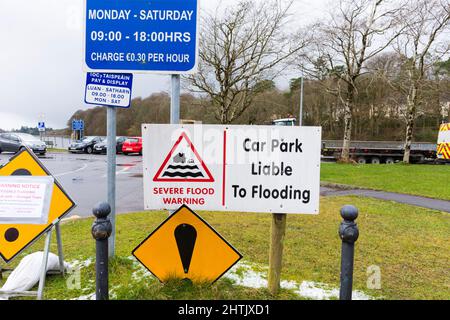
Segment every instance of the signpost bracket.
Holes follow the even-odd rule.
[[[40,278],[38,287],[37,296],[37,300],[42,300],[44,287],[45,285],[45,281],[47,270],[48,257],[50,249],[51,242],[52,228],[46,233],[45,245],[43,255],[43,259],[42,261]]]
[[[64,257],[62,245],[61,231],[60,229],[59,220],[55,225],[55,229],[57,241],[58,253],[60,273],[64,276],[65,272],[64,261]]]

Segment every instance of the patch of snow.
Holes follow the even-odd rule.
[[[89,258],[83,261],[78,260],[74,260],[70,262],[69,261],[70,270],[72,270],[84,268],[88,267],[93,263],[93,259],[94,258],[90,257]]]
[[[135,282],[140,282],[144,280],[155,280],[155,277],[138,261],[137,261],[135,257],[132,256],[126,257],[133,262],[133,268],[134,270],[131,276],[132,280]]]
[[[336,288],[326,288],[327,286],[323,284],[318,283],[311,281],[303,281],[298,288],[294,292],[298,295],[307,298],[317,300],[327,300],[339,297],[339,290]]]
[[[96,296],[95,292],[87,295],[83,295],[76,298],[70,299],[73,300],[96,300]]]
[[[224,277],[230,279],[237,285],[256,289],[263,288],[267,288],[268,282],[266,273],[258,271],[254,269],[265,270],[269,268],[256,265],[252,265],[244,261],[243,261],[232,268]],[[300,297],[305,298],[319,300],[324,300],[335,299],[339,297],[339,289],[331,287],[326,284],[310,281],[303,281],[300,284],[295,281],[289,280],[290,281],[284,280],[280,283],[281,288],[292,291]],[[370,300],[374,298],[361,291],[355,290],[352,296],[353,300]]]

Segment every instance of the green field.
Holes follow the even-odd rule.
[[[282,279],[299,282],[310,281],[326,284],[331,288],[337,288],[339,284],[340,252],[340,242],[337,231],[340,221],[339,210],[343,204],[355,204],[361,211],[357,220],[360,230],[360,238],[356,244],[354,288],[376,298],[387,299],[450,299],[450,279],[449,275],[450,251],[450,214],[377,200],[354,197],[334,197],[321,199],[321,211],[318,216],[288,215]],[[144,271],[131,255],[131,251],[168,216],[163,211],[118,215],[117,252],[118,257],[111,263],[110,284],[115,299],[302,299],[293,290],[283,289],[276,298],[263,288],[257,289],[234,285],[232,280],[223,278],[213,285],[194,286],[187,282],[173,281],[163,286],[151,276],[146,276]],[[253,265],[255,270],[265,272],[268,262],[271,215],[266,214],[224,213],[199,213],[244,255],[243,263]],[[94,259],[94,241],[90,233],[92,219],[84,219],[63,224],[62,229],[65,254],[68,261]],[[64,299],[80,297],[94,292],[95,267],[93,263],[81,270],[81,288],[67,291],[66,282],[72,276],[48,276],[45,299]],[[367,268],[373,264],[381,268],[381,290],[367,289]],[[43,241],[39,240],[30,250],[42,250]],[[56,244],[52,243],[52,251],[56,253]]]
[[[409,194],[441,199],[450,200],[450,166],[440,165],[405,165],[401,164],[391,165],[368,165],[338,164],[324,163],[321,167],[321,181],[327,182],[343,184],[385,191]]]

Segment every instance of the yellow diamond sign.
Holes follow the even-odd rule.
[[[50,207],[49,215],[47,223],[42,225],[30,224],[0,224],[0,254],[4,261],[8,263],[27,247],[37,240],[55,223],[75,207],[75,203],[65,192],[55,179]],[[25,149],[9,160],[9,162],[0,168],[0,176],[18,176],[22,175],[41,176],[47,176],[51,174],[30,150]]]
[[[186,206],[182,206],[166,220],[133,251],[133,255],[155,276],[162,282],[172,279],[189,279],[195,283],[215,282],[242,258],[241,254],[235,249],[202,218]]]

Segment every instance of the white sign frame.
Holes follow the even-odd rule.
[[[320,188],[321,127],[254,126],[224,125],[174,125],[142,124],[143,142],[144,210],[174,210],[184,204],[195,210],[250,212],[298,214],[319,214]],[[247,137],[254,137],[254,141],[247,141]]]

